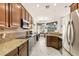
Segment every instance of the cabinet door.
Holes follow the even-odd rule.
[[[59,48],[58,45],[59,47],[58,42],[58,37],[52,36],[47,36],[47,46],[53,47],[58,49]]]
[[[6,27],[5,26],[5,17],[6,19],[5,15],[5,11],[6,11],[5,7],[5,3],[0,3],[0,26]]]
[[[70,7],[71,12],[77,9],[78,9],[78,3],[73,3]]]
[[[26,19],[26,11],[24,7],[22,7],[22,19]]]
[[[18,56],[18,49],[17,48],[15,49],[6,55],[7,56]]]
[[[19,49],[19,56],[27,56],[27,42],[26,42],[20,46]]]
[[[78,4],[76,3],[73,5],[74,9],[74,10],[78,9]]]
[[[9,25],[9,21],[8,23],[9,19],[8,21],[9,15],[9,14],[8,10],[9,12],[8,3],[6,3],[6,9],[5,20],[5,24],[7,28]]]
[[[9,24],[13,27],[20,27],[21,14],[21,5],[16,3],[9,4],[12,6],[10,6],[11,8],[11,24]]]
[[[29,23],[32,24],[32,16],[30,14],[29,19]]]
[[[29,28],[32,29],[32,17],[33,16],[29,15]]]
[[[27,11],[26,12],[26,20],[29,21],[29,15]]]
[[[32,20],[32,16],[31,15],[30,25],[31,23],[30,27],[32,30],[32,22],[33,24]]]
[[[79,2],[78,4],[78,10],[79,8]]]

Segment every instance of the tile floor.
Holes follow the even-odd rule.
[[[55,49],[51,47],[47,47],[46,44],[46,38],[42,37],[41,36],[39,40],[33,48],[31,52],[30,56],[71,56],[63,49],[62,48],[62,53],[61,55],[60,51]]]

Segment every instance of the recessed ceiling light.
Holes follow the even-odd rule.
[[[50,8],[50,6],[48,5],[46,5],[45,8]]]
[[[54,3],[54,6],[56,6],[56,3]]]
[[[67,6],[64,7],[67,8]]]
[[[36,7],[39,7],[39,4],[37,4]]]

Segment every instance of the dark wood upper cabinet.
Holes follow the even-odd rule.
[[[24,7],[22,7],[22,19],[26,19],[26,11]]]
[[[77,9],[78,9],[78,3],[74,3],[70,5],[70,12],[72,12]]]
[[[9,13],[8,9],[9,11],[8,4],[9,3],[4,4],[6,5],[5,17],[5,24],[7,28],[9,25],[8,19],[9,17]]]
[[[26,20],[29,21],[29,14],[26,10]]]
[[[6,11],[5,7],[5,3],[0,3],[0,26],[6,27],[5,26],[5,17],[6,19],[5,15],[6,16],[5,10]]]
[[[29,13],[29,28],[32,29],[32,17]]]
[[[11,15],[10,22],[10,26],[13,27],[20,27],[21,14],[21,5],[16,3],[12,3],[11,5],[10,3],[10,8],[11,12],[9,13],[11,14],[10,17]]]
[[[31,25],[33,23],[33,19],[31,15]]]
[[[24,19],[28,21],[30,25],[31,24],[32,26],[32,17],[28,12],[22,5],[23,4],[17,3],[0,3],[0,29],[3,28],[7,27],[8,28],[12,28],[10,27],[14,28],[12,27],[16,28],[20,27],[20,26],[21,21],[20,23],[21,19]]]
[[[29,15],[29,23],[32,24],[32,17],[33,16]]]
[[[0,29],[2,29],[6,27],[8,27],[8,3],[0,3]]]
[[[31,15],[29,13],[29,23],[31,23]]]
[[[78,10],[79,8],[79,2],[78,4]]]

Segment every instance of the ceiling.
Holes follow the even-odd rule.
[[[53,3],[22,3],[22,4],[28,11],[35,19],[43,20],[47,20],[49,18],[57,18],[62,17],[69,13],[70,9],[69,10],[70,3],[55,3],[57,4]],[[47,6],[47,8],[44,7]]]

